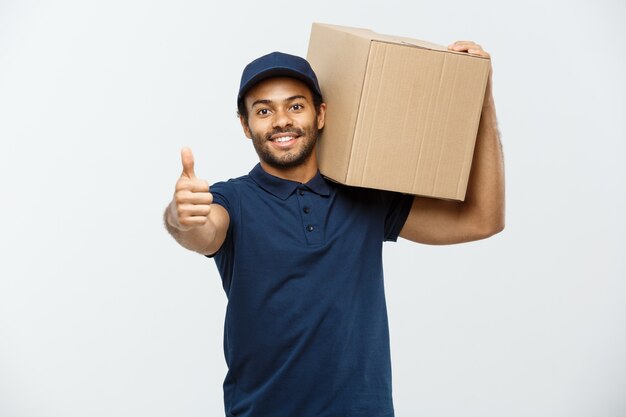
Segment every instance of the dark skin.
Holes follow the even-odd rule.
[[[410,214],[399,236],[412,241],[429,244],[449,244],[467,242],[486,238],[503,230],[505,221],[505,191],[503,158],[497,125],[495,106],[492,94],[491,74],[487,86],[475,147],[473,163],[464,202],[455,202],[415,196]],[[460,52],[467,52],[488,58],[489,54],[473,42],[467,41],[459,41],[448,48]]]
[[[416,242],[430,244],[449,244],[466,242],[486,238],[504,229],[504,168],[490,77],[483,106],[465,202],[455,202],[415,196],[410,213],[400,233],[401,237]],[[316,175],[318,168],[314,140],[309,132],[324,127],[326,106],[323,102],[316,111],[310,90],[303,82],[289,78],[271,78],[258,83],[246,94],[245,105],[248,111],[248,120],[240,119],[245,136],[253,140],[263,169],[274,176],[303,183],[307,182]],[[165,221],[167,229],[182,246],[203,254],[214,254],[224,242],[230,221],[227,211],[219,205],[214,204],[207,181],[195,177],[193,156],[190,149],[184,148],[181,152],[183,171],[177,183],[174,198],[165,212]],[[489,58],[489,54],[472,41],[459,41],[447,47],[451,50],[473,54]],[[300,160],[303,149],[313,143],[313,152]],[[270,163],[261,156],[265,152],[275,161]],[[288,165],[293,160],[299,161],[296,165]],[[280,166],[281,161],[287,165]]]

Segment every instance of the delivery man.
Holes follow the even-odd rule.
[[[326,108],[316,76],[306,59],[276,52],[254,60],[244,69],[237,101],[242,129],[251,141],[261,161],[247,175],[212,185],[195,176],[192,152],[187,148],[182,149],[182,173],[176,184],[174,198],[164,213],[167,230],[184,247],[215,259],[228,300],[224,337],[224,351],[228,369],[224,384],[225,411],[228,417],[393,417],[389,336],[383,283],[382,242],[402,238],[428,244],[449,244],[486,238],[504,229],[504,187],[503,162],[489,80],[478,133],[473,164],[465,202],[455,202],[411,196],[392,192],[344,186],[324,179],[319,173],[315,149],[319,131],[324,127]],[[448,49],[486,57],[490,56],[473,42],[457,42]]]

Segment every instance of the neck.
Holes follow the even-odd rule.
[[[301,183],[305,183],[309,181],[317,174],[318,168],[315,152],[313,152],[310,158],[303,163],[297,166],[289,168],[278,168],[268,165],[264,161],[260,161],[261,166],[265,172],[274,176],[284,179]]]

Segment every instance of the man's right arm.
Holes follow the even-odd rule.
[[[225,239],[229,224],[229,214],[222,206],[213,203],[213,198],[207,181],[195,177],[193,154],[189,148],[183,148],[181,155],[183,171],[176,185],[174,197],[172,201],[167,207],[164,214],[164,222],[167,230],[181,246],[205,255],[213,254],[218,251]]]

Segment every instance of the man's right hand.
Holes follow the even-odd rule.
[[[176,184],[174,198],[170,207],[170,214],[168,217],[168,222],[172,226],[182,231],[187,231],[205,225],[207,222],[213,200],[212,194],[209,191],[209,185],[207,181],[197,178],[194,171],[194,158],[191,149],[186,147],[181,150],[181,158],[183,170],[181,175]]]

